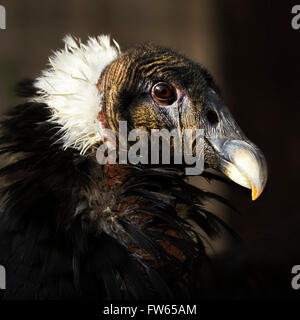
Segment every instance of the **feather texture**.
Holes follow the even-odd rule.
[[[9,286],[3,293],[2,299],[147,299],[155,297],[165,298],[194,296],[193,270],[200,270],[203,262],[208,259],[201,237],[193,228],[190,222],[184,219],[183,212],[187,213],[190,221],[194,220],[208,236],[215,236],[221,231],[217,226],[221,222],[201,209],[203,200],[211,195],[201,193],[198,189],[187,184],[181,170],[166,168],[150,168],[135,166],[126,167],[126,174],[120,183],[115,183],[108,188],[110,182],[103,171],[105,167],[99,165],[93,158],[81,155],[79,150],[72,148],[62,151],[62,140],[58,139],[62,133],[58,125],[49,120],[52,116],[47,104],[27,103],[14,108],[2,123],[2,136],[0,140],[0,153],[8,157],[12,157],[10,164],[0,170],[0,176],[5,177],[6,184],[1,191],[0,232],[0,264],[6,266]],[[95,194],[101,197],[95,199]]]
[[[80,150],[81,155],[85,153],[87,149],[99,141],[104,138],[102,124],[97,120],[98,114],[101,110],[101,94],[96,86],[102,71],[120,54],[120,49],[118,45],[114,40],[112,45],[109,36],[99,36],[96,38],[89,38],[87,44],[83,44],[80,39],[69,36],[64,37],[65,49],[56,51],[53,56],[49,58],[49,66],[34,83],[37,90],[38,96],[30,99],[32,101],[48,104],[51,112],[50,121],[60,125],[62,144],[63,148],[71,147]]]

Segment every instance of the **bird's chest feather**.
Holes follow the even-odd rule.
[[[120,242],[133,253],[137,253],[145,259],[157,265],[155,261],[147,251],[140,247],[137,241],[130,234],[124,224],[140,231],[141,233],[149,231],[156,232],[170,237],[180,238],[180,234],[175,231],[162,221],[158,222],[153,215],[158,208],[162,205],[155,197],[159,194],[163,202],[163,206],[166,206],[169,211],[173,211],[179,216],[184,214],[186,207],[176,203],[167,187],[161,190],[157,193],[151,186],[151,180],[148,183],[132,181],[130,178],[132,173],[129,167],[118,165],[107,165],[90,172],[90,184],[82,190],[82,194],[87,198],[90,209],[87,214],[83,216],[82,224],[85,229],[91,232],[98,234],[105,232]],[[160,244],[167,253],[183,261],[185,258],[181,250],[172,245],[168,241],[161,239]]]

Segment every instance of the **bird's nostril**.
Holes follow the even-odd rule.
[[[213,125],[217,125],[219,122],[219,118],[216,112],[212,110],[210,110],[206,113],[208,114],[206,115],[209,122]]]

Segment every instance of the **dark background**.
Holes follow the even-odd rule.
[[[240,208],[243,216],[230,215],[225,208],[219,206],[217,210],[222,215],[227,215],[227,219],[244,238],[249,240],[263,237],[270,232],[289,234],[289,227],[297,225],[299,195],[298,188],[300,173],[298,169],[299,143],[299,116],[300,32],[291,28],[291,8],[298,2],[262,0],[258,1],[248,0],[156,0],[64,1],[59,0],[33,1],[2,0],[0,3],[6,7],[7,15],[7,30],[0,30],[0,104],[1,112],[18,102],[12,91],[13,84],[24,77],[36,77],[45,66],[50,52],[62,46],[61,38],[68,33],[86,39],[88,35],[107,33],[117,40],[123,49],[136,43],[149,41],[177,49],[192,59],[202,63],[211,71],[222,90],[223,98],[246,135],[262,149],[266,156],[269,169],[269,179],[266,189],[260,198],[253,203],[250,199],[250,192],[239,187],[231,188],[219,185],[215,187]]]

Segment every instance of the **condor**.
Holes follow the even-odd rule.
[[[49,66],[36,80],[25,80],[18,85],[17,91],[26,101],[9,112],[1,122],[0,151],[7,164],[0,172],[5,181],[1,194],[0,235],[0,264],[5,266],[7,271],[7,289],[1,292],[3,299],[137,299],[193,297],[197,295],[196,274],[207,259],[203,233],[213,239],[225,225],[217,216],[205,209],[205,201],[211,198],[228,203],[217,195],[189,185],[184,174],[185,162],[181,165],[100,165],[96,159],[97,148],[108,139],[105,129],[113,130],[117,137],[119,121],[127,121],[128,130],[141,129],[149,133],[154,129],[178,129],[182,132],[188,129],[202,129],[204,133],[204,167],[218,170],[237,183],[251,190],[253,200],[263,192],[267,178],[267,168],[263,154],[243,133],[220,98],[218,89],[209,73],[200,65],[171,50],[153,45],[143,45],[121,52],[117,43],[104,36],[89,39],[86,44],[69,36],[64,39],[65,47],[49,58]],[[204,179],[223,179],[206,171],[200,176]]]

